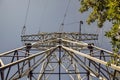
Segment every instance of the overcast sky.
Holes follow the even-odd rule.
[[[29,0],[0,0],[0,52],[8,51],[9,50],[22,46],[21,40],[20,36],[21,36],[22,27],[24,26],[25,21],[25,17]],[[39,29],[42,32],[57,32],[59,29],[61,23],[62,23],[67,5],[68,5],[69,0],[31,0],[29,11],[26,24],[25,25],[27,28],[26,34],[33,34],[38,33]],[[91,33],[99,33],[100,35],[100,41],[99,39],[100,44],[106,44],[101,47],[109,49],[109,43],[107,39],[104,39],[104,35],[101,30],[105,30],[103,32],[107,30],[111,27],[111,24],[107,22],[104,26],[104,29],[98,30],[97,27],[96,23],[89,25],[87,25],[85,21],[87,17],[89,14],[89,12],[84,12],[86,13],[82,14],[78,11],[80,6],[80,4],[78,0],[71,0],[65,19],[64,24],[68,24],[73,22],[78,22],[81,20],[83,20],[84,24],[82,26],[82,32]],[[64,30],[62,31],[69,32],[78,32],[79,24],[77,23],[76,24],[64,25]]]
[[[28,5],[29,0],[0,0],[0,53],[16,48],[22,46],[21,37],[21,32],[25,22],[25,17]],[[27,21],[25,25],[27,29],[26,33],[29,34],[34,34],[39,32],[58,32],[59,30],[60,25],[62,22],[63,21],[67,5],[68,5],[69,0],[31,0],[28,14]],[[104,37],[104,32],[108,30],[109,30],[112,25],[108,22],[107,21],[104,25],[104,28],[100,29],[98,29],[96,23],[90,24],[92,25],[87,25],[87,23],[85,21],[88,16],[90,12],[86,12],[83,14],[82,14],[78,11],[80,7],[80,4],[78,0],[71,0],[70,4],[67,11],[65,19],[64,24],[68,24],[70,25],[64,25],[64,27],[63,31],[66,32],[78,32],[79,25],[78,23],[74,24],[69,24],[69,23],[78,22],[81,20],[85,23],[82,26],[82,32],[85,33],[98,33],[99,35],[99,40],[95,42],[99,45],[97,46],[99,46],[106,49],[111,50],[109,40]]]

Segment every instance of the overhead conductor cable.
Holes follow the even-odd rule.
[[[30,0],[29,0],[27,9],[25,17],[24,25],[22,31],[22,33],[20,34],[25,35],[26,29],[26,25],[25,27],[27,20],[28,15],[30,4]]]
[[[59,32],[62,32],[63,30],[64,22],[69,8],[70,2],[72,0],[69,0],[68,4],[66,8],[65,12],[62,23],[61,23],[59,28]]]

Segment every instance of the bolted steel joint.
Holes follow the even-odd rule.
[[[31,49],[32,47],[31,43],[25,43],[26,47],[26,49],[27,51]]]
[[[94,43],[89,43],[88,45],[88,49],[91,49],[89,50],[93,49]]]

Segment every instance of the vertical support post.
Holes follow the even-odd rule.
[[[93,52],[93,47],[91,46],[95,44],[91,43],[89,45],[88,43],[88,48],[90,51],[90,56],[92,56]],[[90,72],[88,70],[87,77],[88,75],[88,80],[90,80]],[[91,60],[89,60],[89,65],[88,65],[90,68],[91,64]]]
[[[0,72],[1,80],[4,80],[4,70],[1,70]],[[0,60],[0,67],[4,65],[1,59]]]
[[[81,40],[81,26],[83,23],[83,21],[80,21],[79,30],[79,40]]]
[[[59,35],[59,80],[61,80],[61,32]]]
[[[8,77],[11,70],[11,65],[8,69],[5,79],[6,80],[8,80]],[[16,52],[15,50],[12,58],[11,63],[14,61],[17,50]]]
[[[27,43],[25,44],[26,46],[26,53],[29,57],[30,54],[29,53],[32,46],[31,47],[31,43]],[[31,80],[32,80],[32,72],[31,69],[28,75],[28,78]],[[31,65],[30,60],[29,59],[28,64],[29,69]]]
[[[4,80],[4,71],[2,71],[4,70],[0,71],[1,76],[1,80]]]
[[[19,77],[21,77],[20,72],[20,66],[18,62],[17,66],[18,64],[18,71]],[[17,60],[19,60],[18,51],[16,49]]]
[[[118,74],[120,73],[116,70],[114,70],[113,79],[114,80],[116,80],[117,74]],[[116,66],[119,66],[119,63],[117,62]],[[119,59],[118,57],[117,60]]]
[[[117,80],[115,79],[117,71],[115,70],[114,69],[113,80]]]
[[[101,60],[104,53],[102,49],[100,52],[100,56],[99,59]],[[99,62],[99,67],[98,72],[100,76],[101,68],[101,64]]]
[[[61,46],[59,46],[59,80],[61,80]]]

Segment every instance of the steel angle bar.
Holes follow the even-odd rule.
[[[46,59],[44,55],[43,56],[43,57],[36,61],[36,63],[32,65],[27,69],[23,72],[22,73],[20,76],[21,77],[23,77],[29,74],[30,70],[31,71],[36,67],[40,65],[40,63],[41,63]],[[15,76],[11,77],[11,80],[14,80],[19,79],[19,75],[17,75],[14,77]]]
[[[62,41],[71,43],[83,46],[87,47],[89,45],[87,43],[80,41],[81,42],[70,41],[72,40],[67,40],[60,38]]]
[[[3,66],[4,66],[4,64],[2,60],[0,58],[0,67]]]
[[[57,48],[58,46],[54,47],[53,47],[44,51],[40,52],[37,53],[29,56],[25,58],[23,58],[14,62],[7,64],[1,67],[0,66],[0,70],[4,69],[17,64],[24,61],[28,60],[32,60],[31,59],[44,53]]]
[[[17,48],[3,53],[0,53],[0,57],[10,54],[16,51],[22,50],[22,49],[26,48],[26,46],[22,46],[22,47]],[[32,43],[33,46],[36,42],[33,42],[35,43]]]
[[[42,66],[40,72],[44,72],[44,68],[45,60],[42,64]],[[42,78],[43,74],[39,74],[37,80],[40,80]]]
[[[70,54],[74,52],[69,53],[71,52],[70,51],[65,49],[64,50],[68,52],[69,55],[73,56],[74,62],[75,60],[77,64],[78,63],[81,67],[87,71],[88,71],[96,76],[99,76],[98,73],[93,71],[89,66],[85,65],[85,63],[75,54]],[[78,61],[79,60],[81,61]]]
[[[53,33],[44,33],[29,35],[25,35],[21,36],[21,40],[24,41],[29,41],[33,42],[34,41],[38,41],[46,39],[54,38],[58,38],[60,34],[63,38],[69,37],[67,38],[71,38],[70,37],[74,39],[79,40],[79,33],[77,32],[69,32],[71,33],[67,32],[68,33],[64,32],[60,33],[61,32],[55,32]],[[81,38],[81,40],[98,40],[98,35],[96,34],[80,34]]]
[[[67,68],[61,63],[60,62],[60,66],[66,71],[67,74],[68,72],[69,77],[73,80],[74,80],[73,76],[72,76]],[[60,60],[58,59],[60,58],[56,57],[58,61]],[[57,74],[61,74],[63,73],[59,73]],[[61,59],[61,61],[62,61],[62,60]]]
[[[26,46],[22,46],[22,47],[14,49],[10,51],[5,52],[0,54],[0,57],[7,55],[17,50],[22,50],[20,49],[26,48]]]
[[[101,75],[103,75],[108,79],[109,79],[108,76],[105,75],[105,74],[106,71],[106,74],[107,74],[113,77],[114,76],[111,72],[107,70],[102,66],[100,66],[100,69],[103,71],[101,71],[99,72],[103,74]],[[91,62],[95,67],[99,69],[99,64],[98,64],[95,62]],[[116,80],[117,80],[119,79],[115,77]],[[105,71],[105,72],[101,72],[104,71]]]
[[[45,71],[45,70],[49,64],[49,63],[48,61],[45,65],[45,60],[42,64],[42,69],[41,67],[40,73],[44,73]],[[44,58],[49,60],[51,56],[51,52],[52,53],[57,49],[55,49],[52,51],[47,55],[46,54],[46,58]],[[39,75],[37,80],[41,80],[41,79],[44,74],[39,74]],[[48,75],[47,79],[49,77]]]
[[[16,80],[16,79],[19,79],[20,77],[23,77],[29,74],[28,74],[30,71],[33,71],[36,68],[42,63],[50,56],[51,53],[56,50],[56,48],[51,51],[50,52],[49,54],[45,54],[32,65],[27,69],[24,72],[23,71],[19,78],[19,75],[16,75],[16,76],[15,75],[11,77],[10,79],[13,80],[13,79]],[[15,77],[14,77],[15,76]]]
[[[48,64],[48,62],[46,63],[45,61],[42,65],[42,67],[40,71],[40,73],[44,73],[46,68],[47,68]],[[36,80],[41,80],[43,77],[43,75],[46,75],[44,74],[39,74],[38,79]],[[49,77],[45,77],[46,78],[50,77],[48,76]],[[51,75],[50,73],[49,75]],[[47,78],[46,80],[48,80]]]
[[[31,64],[31,67],[25,71],[21,71],[21,73],[20,77],[24,77],[22,76],[28,75],[26,73],[31,70],[35,70],[33,69],[36,68],[39,64],[40,66],[40,64],[42,61],[45,55],[46,54],[42,55],[42,57],[36,61],[32,66]],[[18,70],[17,73],[16,71],[14,75],[13,73],[13,76],[11,76],[10,80],[13,80],[13,78],[16,79],[20,78],[18,77],[20,76],[15,74],[17,74]],[[24,66],[28,64],[28,62],[27,62],[19,69],[21,70]],[[17,76],[15,77],[14,78],[15,75]]]
[[[18,77],[22,77],[22,74],[25,72],[21,71],[22,72],[18,75],[17,73],[19,72],[17,70],[15,73],[14,71],[14,75],[13,73],[10,78],[9,79],[9,80],[13,80],[13,77],[17,75]],[[28,60],[23,66],[18,69],[21,70],[22,70],[23,67],[26,67],[24,66],[28,64]]]
[[[97,62],[106,66],[107,64],[108,63],[104,61],[91,56],[86,54],[72,49],[64,46],[61,46],[62,48],[69,51],[77,54],[83,57],[85,57],[93,61]],[[108,66],[115,70],[120,71],[120,66],[117,66],[113,64],[110,65],[112,66]]]
[[[57,39],[56,38],[52,39],[54,38],[50,39],[48,39],[40,41],[38,41],[32,45],[44,43],[57,41]]]
[[[87,71],[89,71],[91,76],[95,75],[93,76],[100,78],[101,78],[105,80],[108,78],[104,79],[106,78],[104,77],[96,72],[95,72],[88,66],[79,58],[80,57],[75,54],[76,53],[72,54],[73,52],[70,53],[70,52],[66,50],[67,51],[69,55],[73,55],[73,59],[83,68]],[[80,64],[79,61],[78,60],[80,60]],[[86,73],[87,75],[87,72]],[[91,75],[92,74],[94,75]]]
[[[39,41],[34,44],[33,43],[33,47],[38,46],[40,44],[53,42],[57,41],[57,39],[50,39],[52,40],[47,40]]]
[[[101,50],[109,54],[112,54],[113,56],[114,53],[108,50],[101,48],[100,48],[96,46],[91,45],[92,47],[97,49],[100,50]],[[117,57],[120,58],[120,55],[117,54]]]
[[[74,80],[73,76],[72,76],[67,68],[62,64],[61,65],[65,70],[67,74],[68,72],[69,77],[73,80]],[[62,73],[61,72],[61,74],[62,74]]]
[[[84,42],[79,43],[81,42],[75,42],[70,40],[60,39],[63,41],[71,43],[78,44],[76,45],[88,46],[88,44]],[[102,48],[96,47],[98,46],[91,45],[92,47],[96,49],[101,50],[109,54],[113,54],[114,53],[110,51]],[[118,54],[117,56],[120,58],[120,56]]]
[[[113,52],[107,50],[102,48],[100,48],[96,46],[91,45],[92,47],[97,49],[100,50],[101,50],[108,53],[113,54]]]

